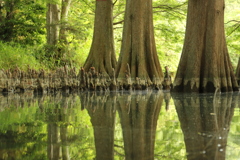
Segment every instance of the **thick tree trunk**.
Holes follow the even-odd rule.
[[[152,0],[127,0],[126,7],[124,25],[123,34],[123,38],[120,56],[117,67],[117,72],[116,70],[118,80],[120,83],[128,85],[125,81],[126,77],[130,77],[133,84],[139,83],[144,86],[147,84],[151,85],[160,86],[163,79],[163,75],[157,54],[155,43],[153,27],[152,8]],[[126,73],[128,70],[128,65],[129,67],[130,73]]]
[[[187,24],[186,29],[185,40],[181,58],[174,84],[173,91],[182,92],[214,92],[218,90],[225,92],[228,91],[237,91],[238,87],[237,83],[230,60],[228,53],[225,36],[224,29],[224,9],[225,7],[224,0],[189,0],[188,9]]]
[[[112,77],[114,75],[113,72],[112,68],[116,68],[116,58],[114,49],[113,30],[113,22],[112,13],[113,7],[112,0],[107,0],[103,1],[96,1],[95,19],[94,26],[94,32],[92,44],[89,55],[84,65],[84,70],[89,71],[91,67],[94,67],[96,72],[100,73],[105,76],[108,77],[108,76]]]

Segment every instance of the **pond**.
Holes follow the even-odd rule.
[[[92,160],[125,160],[205,160],[240,160],[240,112],[239,108],[240,96],[238,93],[197,94],[171,94],[168,92],[157,91],[139,92],[135,91],[133,92],[91,92],[73,93],[69,94],[65,93],[58,93],[50,95],[35,95],[31,93],[0,95],[0,159],[7,160]]]

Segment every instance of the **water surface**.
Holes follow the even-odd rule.
[[[240,156],[240,128],[239,124],[240,120],[239,101],[240,101],[238,93],[210,94],[171,94],[168,92],[157,92],[150,91],[146,92],[87,92],[70,94],[58,93],[54,95],[34,95],[31,93],[0,95],[0,159],[7,160],[76,160],[90,160],[94,159],[101,160],[154,160],[215,160],[238,160]]]

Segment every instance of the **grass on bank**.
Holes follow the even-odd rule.
[[[35,58],[34,53],[34,48],[28,47],[22,47],[18,44],[14,43],[4,43],[0,41],[0,49],[1,47],[0,53],[1,57],[0,58],[0,68],[3,69],[7,69],[19,67],[20,69],[25,70],[29,67],[28,66],[31,68],[37,69],[44,68],[46,67],[43,65]]]
[[[21,45],[17,43],[5,43],[0,41],[0,69],[10,69],[18,67],[22,70],[25,70],[29,67],[36,70],[43,69],[51,70],[56,68],[56,60],[49,58],[45,58],[46,52],[45,47],[44,45],[34,46],[29,46]],[[71,65],[77,68],[78,68],[82,67],[87,57],[89,44],[85,44],[85,46],[83,47],[79,47],[79,49],[76,49],[74,55],[70,60],[72,62]],[[81,53],[84,52],[84,54]]]

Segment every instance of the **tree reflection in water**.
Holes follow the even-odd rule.
[[[67,118],[70,114],[67,113],[67,110],[72,106],[71,103],[74,100],[73,95],[67,96],[63,96],[60,94],[58,94],[50,98],[52,103],[47,104],[50,105],[47,107],[43,105],[44,97],[43,95],[43,97],[39,99],[40,104],[39,107],[44,115],[46,123],[47,123],[47,145],[48,143],[47,150],[47,155],[49,160],[63,159],[64,160],[70,160],[68,141],[68,135],[67,128],[69,124],[68,123],[68,118]]]
[[[227,139],[231,121],[234,111],[235,103],[237,97],[230,93],[225,94],[214,95],[204,94],[206,95],[192,94],[194,95],[184,94],[172,95],[180,122],[184,137],[187,153],[187,159],[190,160],[225,160],[225,155],[227,143]]]
[[[163,93],[155,94],[147,93],[145,94],[136,94],[138,95],[125,94],[119,95],[117,109],[119,113],[122,127],[124,141],[124,145],[125,155],[126,160],[154,160],[154,150],[155,138],[157,123],[158,118],[161,107],[163,100]]]
[[[184,159],[185,153],[180,151],[185,150],[183,144],[181,130],[182,129],[184,137],[188,160],[199,160],[210,159],[225,160],[227,140],[230,125],[238,95],[228,93],[219,95],[205,94],[171,94],[168,92],[155,92],[151,91],[143,92],[133,92],[82,92],[78,94],[66,94],[59,93],[55,95],[43,95],[35,97],[30,94],[16,94],[9,96],[0,96],[0,159],[43,159],[60,159],[64,160],[77,159],[85,159],[110,160],[115,159],[138,160],[143,160],[164,159],[168,160],[177,159]],[[230,138],[233,149],[239,149],[239,143],[234,141]],[[165,102],[167,112],[162,111],[160,115],[161,106]],[[234,153],[233,158],[237,157],[238,153],[232,152],[228,150],[227,155]],[[173,97],[177,113],[172,105],[171,96]],[[240,133],[236,130],[232,133],[236,138]],[[239,121],[233,119],[235,124],[235,129]],[[178,132],[178,136],[174,136],[174,132]],[[181,129],[179,125],[179,120],[181,124]]]
[[[91,122],[94,129],[94,134],[96,153],[96,160],[110,160],[114,159],[114,138],[115,114],[116,96],[114,93],[108,94],[110,93],[92,92],[88,92],[80,94],[81,104],[82,108],[86,108],[91,118]]]
[[[91,122],[94,128],[94,133],[96,152],[96,160],[107,160],[114,159],[114,133],[115,109],[116,107],[120,117],[122,127],[124,143],[125,157],[128,160],[142,160],[140,159],[147,160],[154,159],[154,152],[155,136],[158,117],[163,99],[163,94],[157,94],[150,92],[136,92],[132,93],[128,92],[124,93],[113,93],[101,95],[101,93],[92,93],[86,92],[88,93],[82,93],[80,97],[82,104],[80,105],[87,109],[89,114],[91,118]]]

